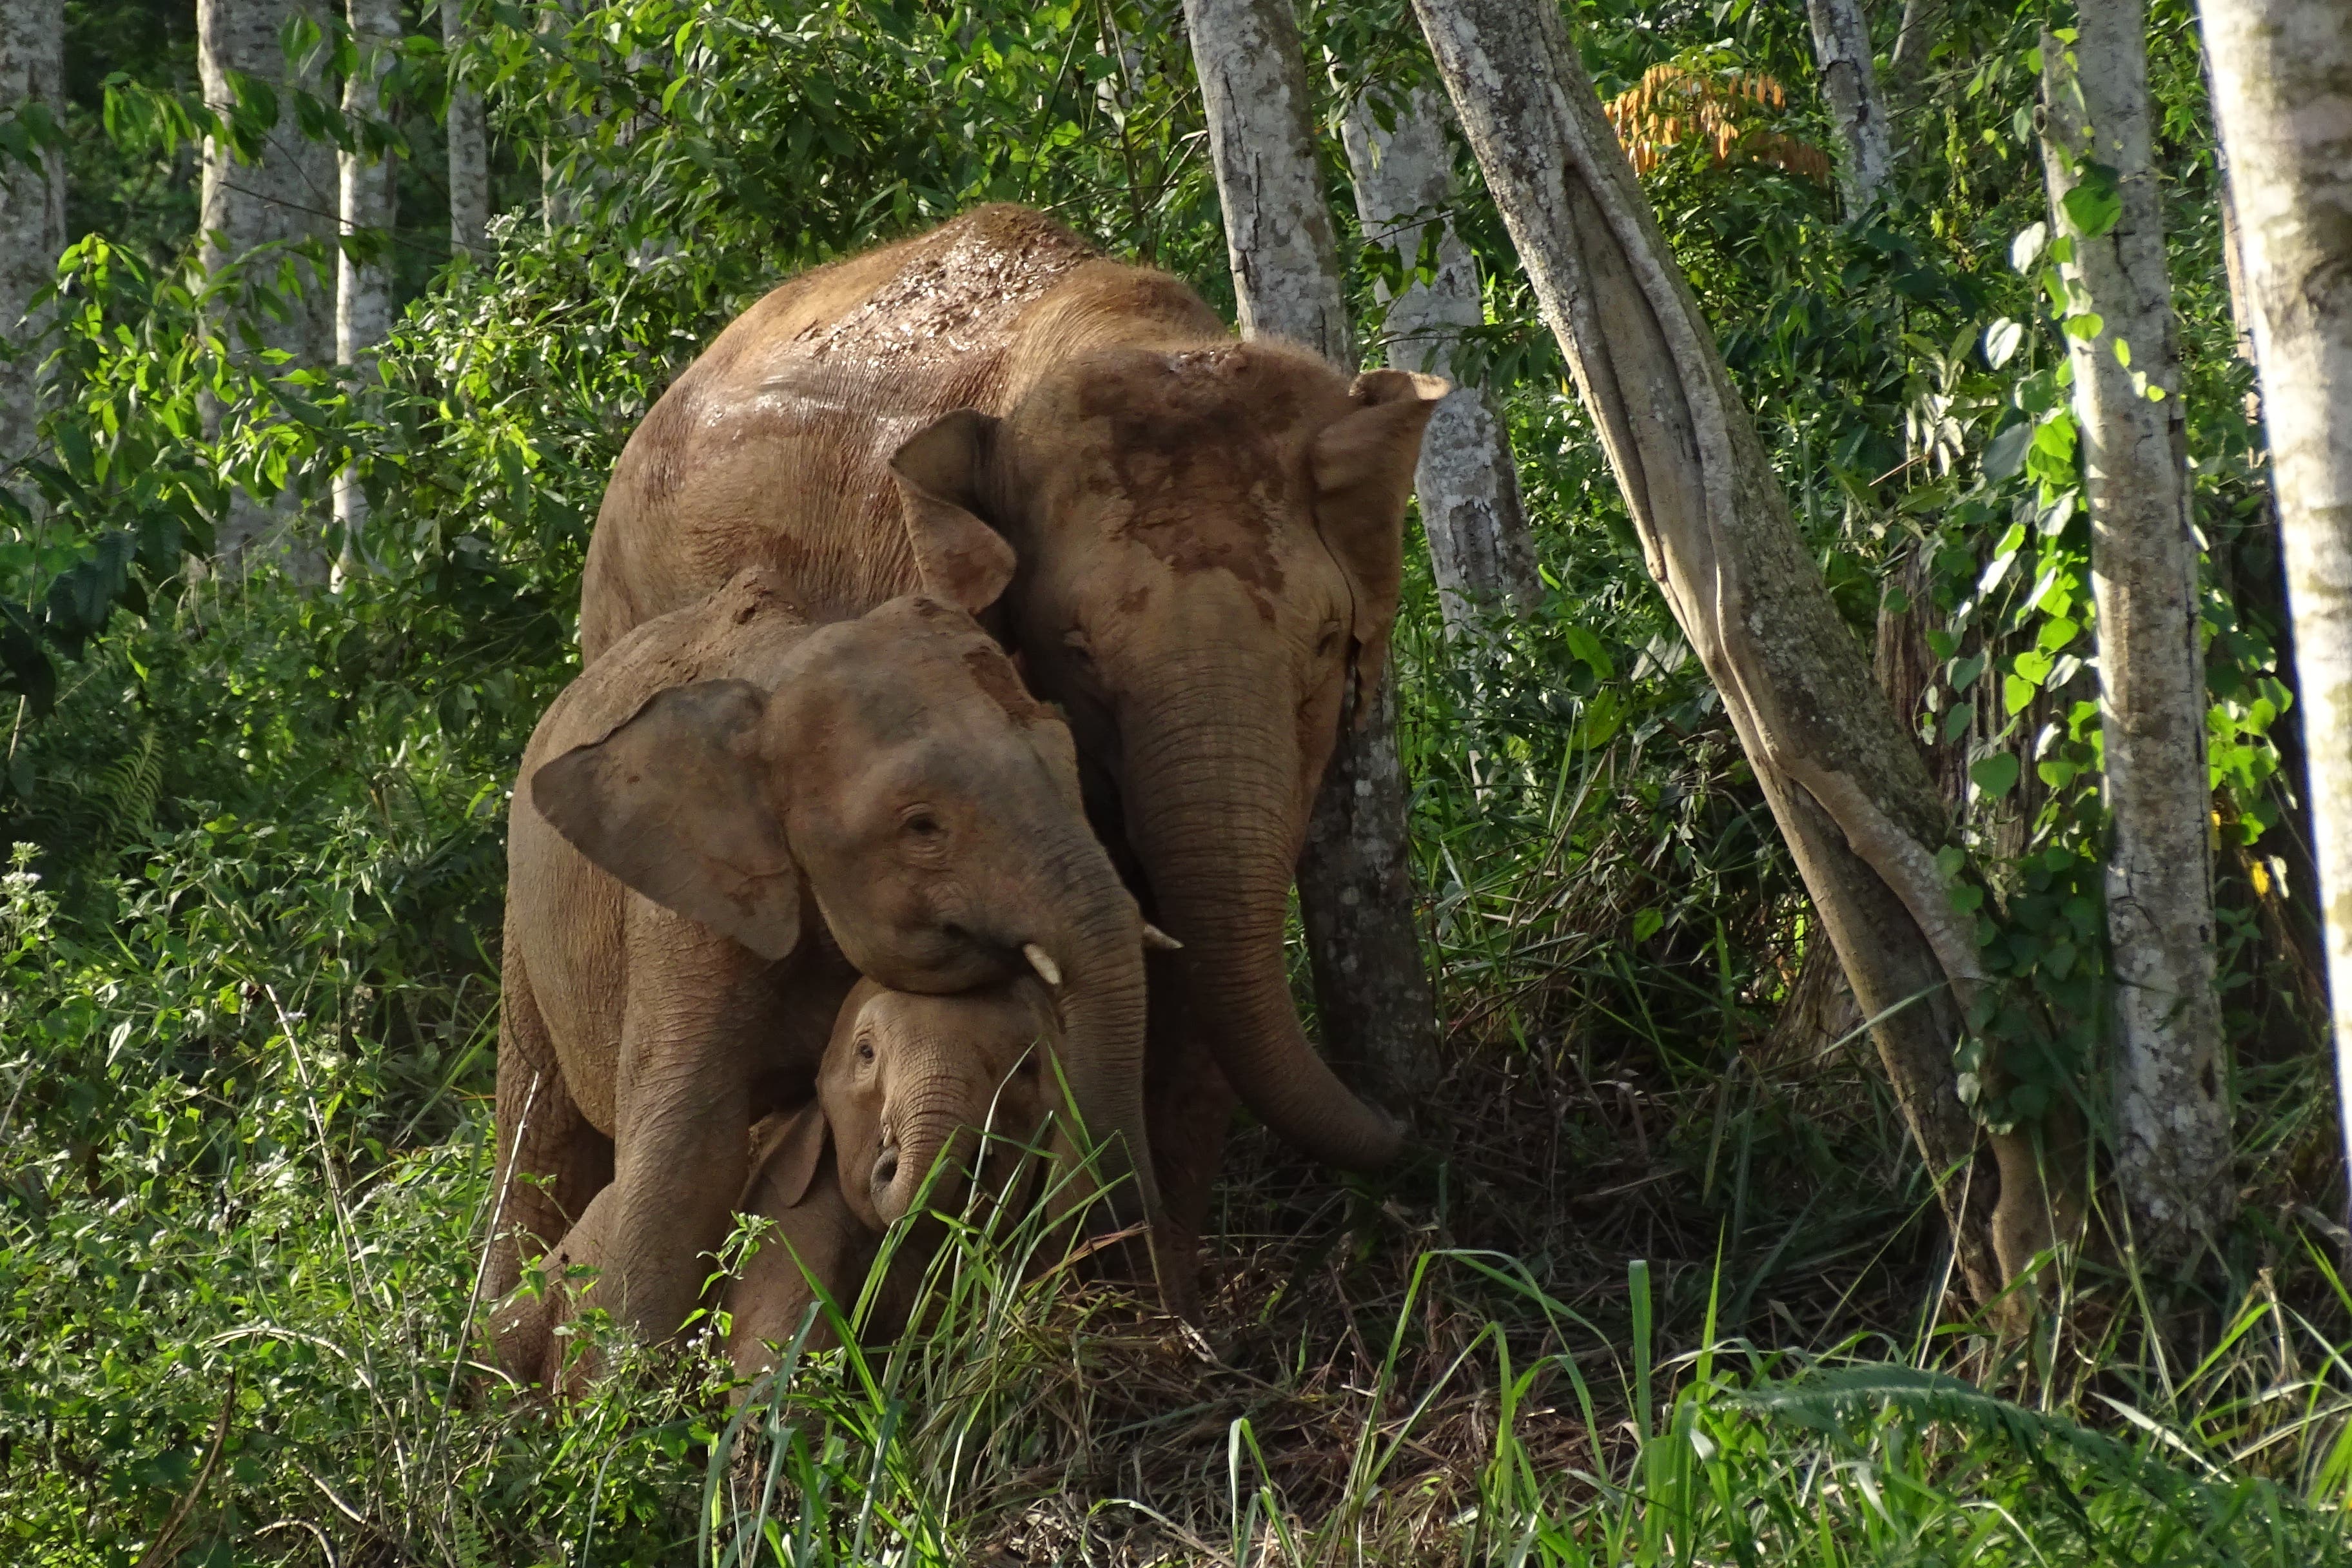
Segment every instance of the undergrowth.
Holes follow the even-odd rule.
[[[1489,293],[1471,359],[1505,399],[1547,586],[1538,612],[1448,633],[1412,540],[1394,667],[1443,1040],[1410,1109],[1423,1156],[1386,1181],[1342,1181],[1244,1130],[1224,1166],[1202,1333],[1183,1332],[1069,1269],[1023,1267],[1036,1236],[955,1233],[932,1326],[887,1351],[793,1355],[789,1374],[730,1391],[713,1360],[645,1358],[559,1410],[519,1399],[467,1360],[488,1195],[505,799],[528,728],[564,679],[587,528],[619,446],[677,368],[776,276],[985,199],[1028,199],[1226,301],[1225,266],[1175,7],[1002,7],[966,37],[960,8],[824,5],[686,32],[676,6],[589,7],[568,40],[501,10],[482,46],[514,152],[556,141],[591,211],[571,229],[502,219],[496,255],[436,275],[383,349],[380,409],[314,373],[278,375],[207,336],[162,215],[78,244],[64,264],[42,504],[0,517],[0,605],[16,700],[0,763],[0,1536],[26,1565],[1358,1563],[1995,1565],[2340,1562],[2352,1461],[2352,1323],[2332,1091],[2315,1042],[2308,879],[2279,764],[2276,552],[2228,317],[2191,13],[2158,0],[2154,38],[2209,582],[2240,1215],[2217,1253],[2174,1279],[2086,1259],[2049,1279],[2042,1330],[2022,1342],[1985,1329],[1956,1297],[1934,1196],[1722,710],[1664,607],[1493,205],[1469,184],[1454,215]],[[1955,5],[1917,125],[1938,126],[1884,224],[1841,225],[1826,186],[1670,159],[1649,183],[1857,645],[1920,590],[1930,765],[1986,853],[2055,824],[2087,855],[2087,738],[2035,727],[2085,691],[2085,627],[2049,606],[2088,545],[2053,379],[2059,337],[2015,244],[2042,220],[2021,12]],[[372,498],[364,570],[332,593],[183,571],[234,484],[317,511],[346,463]],[[1604,92],[1667,60],[1810,79],[1809,38],[1790,6],[1587,6]],[[1414,72],[1386,1],[1307,8],[1346,71]],[[1350,287],[1368,333],[1402,265],[1349,230]],[[149,82],[109,89],[106,122],[177,124]]]
[[[1253,1130],[1236,1138],[1221,1201],[1204,1336],[1142,1313],[1073,1271],[1015,1268],[1021,1238],[960,1237],[935,1325],[889,1351],[809,1355],[731,1405],[716,1362],[646,1363],[553,1413],[499,1388],[465,1353],[486,1215],[501,779],[490,770],[509,731],[440,731],[387,689],[344,699],[338,724],[308,730],[336,679],[314,657],[318,604],[257,584],[235,644],[133,628],[100,652],[50,735],[115,755],[47,855],[22,845],[5,884],[0,1028],[0,1524],[27,1563],[2294,1563],[2336,1561],[2352,1458],[2351,1310],[2317,1242],[2330,1135],[2309,1063],[2243,1077],[2248,1213],[2228,1265],[2186,1285],[2075,1272],[2044,1337],[2017,1344],[1976,1327],[1948,1289],[1931,1194],[1863,1041],[1831,1037],[1793,1051],[1773,1027],[1805,941],[1791,879],[1706,690],[1658,627],[1629,612],[1605,646],[1536,631],[1471,658],[1412,644],[1403,662],[1423,781],[1417,809],[1450,1029],[1415,1120],[1433,1157],[1389,1184],[1338,1183]],[[108,691],[162,658],[195,659],[169,714]],[[149,737],[218,723],[219,748],[161,752]],[[1563,661],[1608,666],[1609,720]],[[289,756],[312,759],[299,793],[272,786]],[[1565,735],[1557,757],[1517,739]]]

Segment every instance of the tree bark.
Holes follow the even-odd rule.
[[[440,18],[450,78],[445,132],[448,153],[450,242],[453,257],[488,255],[487,226],[489,216],[487,119],[481,94],[467,85],[457,61],[466,38],[462,0],[440,0]]]
[[[393,317],[390,270],[383,250],[394,221],[394,170],[389,154],[373,154],[362,145],[340,156],[340,230],[345,243],[339,256],[336,325],[336,362],[350,373],[348,383],[355,405],[372,406],[376,348],[389,335]],[[348,19],[358,60],[345,83],[342,107],[357,135],[364,124],[383,119],[382,79],[394,63],[402,23],[396,0],[350,0]],[[362,535],[367,521],[367,502],[355,467],[346,465],[334,480],[334,515],[341,532],[340,570],[350,570],[362,557]],[[362,262],[352,255],[352,238],[364,230],[376,248],[373,258]]]
[[[67,242],[65,209],[66,176],[61,145],[54,143],[37,149],[37,168],[0,155],[0,337],[5,337],[7,358],[0,365],[0,482],[30,499],[31,486],[11,484],[11,467],[33,452],[40,405],[37,379],[41,355],[35,344],[44,322],[29,314],[33,299],[49,281]],[[61,132],[65,113],[63,0],[0,0],[0,114],[14,115],[37,104]]]
[[[1672,258],[1555,7],[1536,0],[1414,0],[1450,95],[1617,476],[1654,578],[1715,684],[1850,980],[1946,1211],[1961,1274],[1977,1300],[1988,1300],[2063,1226],[2042,1191],[2030,1136],[2017,1131],[1992,1139],[1993,1162],[1980,1161],[1978,1123],[1960,1098],[1953,1055],[1968,1002],[1984,987],[1972,922],[1958,913],[1934,857],[1949,836],[1943,808],[1916,746],[1871,679],[1869,658],[1836,613],[1689,289]]]
[[[213,327],[238,347],[229,321],[239,317],[265,348],[289,355],[278,374],[317,366],[331,357],[333,298],[311,268],[297,265],[299,296],[283,300],[283,313],[243,307],[228,275],[235,267],[247,267],[247,282],[273,289],[285,250],[331,232],[338,201],[331,145],[309,141],[300,132],[290,94],[320,86],[315,66],[296,67],[286,58],[279,35],[299,8],[289,0],[198,0],[198,45],[201,84],[207,107],[226,114],[236,103],[230,71],[254,77],[277,91],[279,111],[257,163],[241,163],[225,140],[207,136],[201,149],[200,262],[209,282],[222,289],[209,303]],[[259,499],[236,491],[216,530],[215,556],[232,574],[264,556],[278,559],[290,574],[307,582],[323,579],[323,559],[297,538],[296,499],[290,492]],[[207,432],[217,434],[220,410],[206,406]]]
[[[1243,335],[1291,338],[1344,366],[1354,359],[1338,262],[1334,227],[1316,159],[1305,57],[1289,0],[1186,0],[1186,19],[1203,94]],[[1360,728],[1344,724],[1319,793],[1297,878],[1325,1043],[1332,1057],[1376,1078],[1392,1097],[1427,1078],[1434,1055],[1434,1000],[1421,947],[1405,824],[1406,795],[1393,730],[1393,676],[1389,675]]]
[[[1822,91],[1831,109],[1843,148],[1841,180],[1848,217],[1858,217],[1875,205],[1894,163],[1886,107],[1875,80],[1870,27],[1860,0],[1808,0],[1807,6]]]
[[[2075,313],[2067,338],[2091,510],[2105,779],[2112,827],[2105,874],[2115,1048],[2116,1172],[2140,1249],[2177,1258],[2225,1223],[2233,1206],[2228,1103],[2217,993],[2200,616],[2179,354],[2151,142],[2144,0],[2081,0],[2079,40],[2070,47],[2043,34],[2044,165],[2054,225],[2073,244],[2063,268]],[[2076,218],[2110,188],[2122,208],[2104,232],[2087,233]]]
[[[1378,290],[1388,310],[1379,353],[1391,367],[1444,374],[1458,384],[1440,404],[1423,438],[1415,487],[1443,615],[1449,631],[1459,636],[1475,626],[1482,612],[1534,610],[1542,592],[1507,432],[1487,390],[1466,384],[1462,351],[1465,332],[1485,324],[1484,304],[1475,259],[1449,217],[1456,199],[1440,99],[1419,88],[1397,109],[1393,132],[1381,131],[1369,100],[1359,100],[1341,131],[1365,238],[1394,250],[1410,272],[1435,233],[1436,267],[1430,281],[1414,280],[1392,300],[1384,285]]]
[[[1949,0],[1906,0],[1899,25],[1897,38],[1888,61],[1894,92],[1908,102],[1916,98],[1931,48],[1948,16]]]
[[[2328,959],[2340,1106],[2352,1106],[2352,14],[2337,0],[2202,0],[2201,12],[2220,132],[2227,149],[2285,556]]]

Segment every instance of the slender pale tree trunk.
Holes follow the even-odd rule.
[[[1874,205],[1894,165],[1887,110],[1875,79],[1870,26],[1860,0],[1808,0],[1807,6],[1822,90],[1832,110],[1843,145],[1842,186],[1849,217],[1858,216]]]
[[[1380,289],[1388,309],[1380,353],[1391,367],[1444,374],[1457,381],[1456,389],[1440,403],[1425,433],[1416,472],[1416,491],[1444,618],[1456,635],[1474,626],[1481,611],[1534,609],[1542,594],[1507,434],[1487,390],[1465,383],[1462,350],[1465,332],[1485,324],[1484,304],[1475,259],[1450,221],[1456,195],[1444,126],[1444,102],[1426,89],[1415,89],[1396,110],[1393,132],[1381,130],[1370,100],[1359,100],[1342,130],[1359,213],[1367,238],[1394,250],[1410,271],[1434,234],[1436,266],[1431,280],[1414,279],[1394,299]]]
[[[2114,993],[2116,1173],[2142,1249],[2176,1258],[2226,1222],[2233,1205],[2229,1119],[2215,962],[2198,553],[2192,525],[2179,357],[2151,141],[2144,0],[2081,0],[2079,41],[2068,47],[2043,34],[2044,163],[2054,224],[2073,247],[2063,269],[2076,312],[2067,339],[2089,490],[2106,792],[2112,825],[2105,883]]]
[[[1305,56],[1289,0],[1187,0],[1185,14],[1203,95],[1243,334],[1289,338],[1344,366],[1354,362],[1331,216],[1316,161]],[[1318,800],[1298,872],[1298,888],[1326,1045],[1335,1058],[1363,1066],[1396,1092],[1427,1077],[1433,1057],[1434,1002],[1418,937],[1413,883],[1405,832],[1406,791],[1395,743],[1393,677],[1385,677],[1360,729],[1344,726]]]
[[[457,60],[466,38],[463,0],[442,0],[439,8],[446,56],[450,61],[451,76],[446,125],[448,159],[450,237],[453,256],[487,255],[487,226],[490,214],[487,120],[481,95],[465,83]]]
[[[389,154],[376,155],[362,145],[341,155],[340,226],[345,242],[339,258],[336,323],[336,361],[351,373],[352,395],[361,406],[374,406],[375,350],[390,333],[392,320],[391,276],[385,249],[394,220],[394,168]],[[349,18],[357,60],[345,84],[342,109],[355,128],[383,119],[382,79],[394,63],[401,31],[397,0],[350,0]],[[338,571],[349,571],[362,558],[362,533],[368,518],[367,501],[355,466],[345,466],[334,480],[334,516],[341,534]],[[374,253],[370,260],[354,259],[351,238],[364,232]]]
[[[66,243],[65,171],[61,147],[53,143],[37,151],[37,167],[0,154],[0,337],[6,340],[0,363],[0,485],[29,497],[30,486],[15,484],[9,469],[33,451],[40,402],[36,380],[41,355],[35,344],[43,322],[29,312],[33,299],[48,282]],[[37,105],[61,129],[64,111],[64,12],[62,0],[0,0],[0,117],[16,116]]]
[[[2227,148],[2285,556],[2326,942],[2341,1107],[2352,1106],[2352,10],[2337,0],[2202,0],[2202,21],[2221,140]],[[2345,1116],[2348,1149],[2352,1149],[2352,1115]]]
[[[1959,1096],[1953,1058],[1966,1003],[1985,986],[1971,921],[1957,913],[1935,856],[1948,836],[1944,808],[1915,745],[1872,680],[1868,656],[1835,611],[1687,284],[1673,260],[1555,6],[1547,0],[1414,0],[1446,87],[1611,460],[1654,577],[1719,693],[1874,1033],[1905,1115],[1942,1197],[1962,1276],[1979,1300],[1988,1300],[2068,1223],[2046,1198],[2029,1135],[1992,1139],[1993,1161],[1979,1160],[1979,1128]]]
[[[1906,0],[1901,15],[1895,44],[1890,55],[1889,67],[1893,92],[1907,102],[1916,97],[1930,51],[1948,17],[1950,0]]]
[[[231,71],[256,78],[277,91],[280,113],[256,162],[241,163],[223,138],[206,137],[201,149],[200,261],[208,281],[220,289],[208,306],[214,328],[230,338],[231,353],[239,352],[239,337],[227,331],[231,319],[239,317],[265,348],[290,355],[278,374],[327,363],[332,356],[332,292],[310,265],[295,261],[292,247],[332,233],[338,196],[331,168],[332,147],[302,137],[289,94],[319,89],[318,67],[289,65],[279,37],[298,8],[287,0],[198,0],[199,70],[205,105],[226,114],[235,105]],[[220,563],[233,574],[265,554],[279,560],[293,575],[312,582],[324,576],[321,558],[296,538],[296,499],[291,493],[257,498],[237,491],[218,523],[215,546]],[[233,271],[240,268],[242,283],[280,294],[280,310],[247,308]],[[280,273],[291,268],[300,292],[289,298],[279,287]],[[206,405],[207,429],[217,435],[221,410]]]

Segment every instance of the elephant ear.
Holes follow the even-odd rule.
[[[1354,599],[1353,657],[1356,723],[1364,723],[1385,666],[1401,589],[1403,511],[1412,491],[1423,434],[1438,404],[1452,389],[1442,377],[1382,369],[1358,375],[1349,392],[1353,408],[1317,434],[1310,452],[1320,534],[1349,577]]]
[[[813,1101],[795,1113],[770,1118],[755,1131],[751,1174],[739,1209],[775,1217],[775,1212],[798,1206],[805,1200],[828,1143],[831,1130],[819,1104]]]
[[[1012,545],[977,514],[977,498],[992,453],[998,420],[975,410],[961,410],[945,416],[901,445],[889,464],[900,494],[905,522],[924,593],[976,616],[999,599],[1013,577],[1018,561]]]
[[[541,766],[530,779],[531,802],[551,826],[594,864],[647,899],[702,923],[772,961],[787,956],[799,942],[802,909],[801,883],[775,811],[765,798],[756,743],[765,704],[760,689],[742,680],[722,679],[691,683],[660,691],[601,741],[573,749]]]

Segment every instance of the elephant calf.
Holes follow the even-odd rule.
[[[500,1187],[487,1281],[494,1298],[513,1289],[524,1260],[563,1236],[609,1181],[600,1304],[650,1342],[672,1337],[687,1320],[748,1173],[749,1130],[761,1114],[806,1100],[836,1010],[861,973],[904,992],[945,994],[1001,984],[1033,968],[1053,984],[1067,1030],[1061,1058],[1080,1112],[1135,1168],[1138,1207],[1158,1214],[1142,1110],[1145,926],[1083,815],[1070,734],[1059,718],[1027,696],[1011,662],[973,620],[1010,576],[1011,552],[983,529],[960,539],[951,521],[908,531],[929,587],[844,620],[812,626],[772,569],[747,567],[705,601],[647,622],[593,662],[555,701],[531,739],[513,801],[497,1101]],[[877,1197],[886,1219],[904,1211],[921,1172],[907,1165]]]
[[[798,1110],[770,1115],[751,1133],[751,1177],[733,1207],[772,1223],[740,1274],[727,1283],[721,1300],[730,1324],[724,1349],[740,1374],[752,1376],[774,1365],[774,1346],[793,1340],[819,1287],[847,1312],[854,1305],[877,1257],[888,1222],[885,1210],[904,1172],[919,1183],[939,1163],[928,1197],[931,1208],[957,1208],[973,1180],[1000,1184],[1007,1176],[1000,1152],[1033,1147],[1046,1121],[1063,1035],[1059,1014],[1045,988],[1026,978],[956,995],[921,996],[861,982],[843,1006],[819,1073],[819,1099]],[[602,1271],[607,1262],[616,1196],[608,1187],[545,1259],[545,1288],[518,1290],[491,1318],[499,1360],[518,1374],[555,1386],[565,1375],[566,1337],[554,1331],[578,1312],[571,1270]],[[912,1236],[900,1245],[866,1326],[868,1342],[887,1342],[907,1322],[928,1261],[928,1248]],[[830,1322],[821,1320],[810,1333],[812,1349],[836,1344]],[[572,1370],[574,1381],[592,1365],[581,1359]]]

